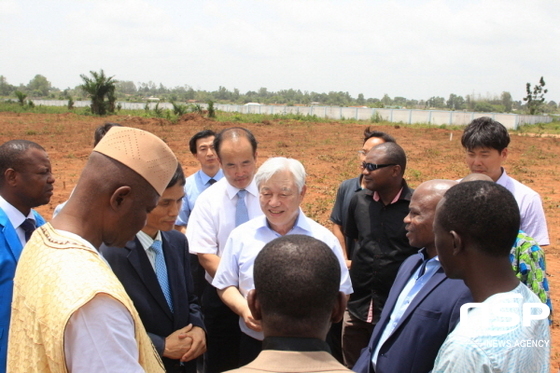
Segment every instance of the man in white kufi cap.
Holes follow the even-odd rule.
[[[163,366],[143,326],[131,300],[115,275],[98,252],[99,245],[121,247],[144,226],[147,213],[153,209],[176,169],[177,161],[173,153],[161,139],[145,131],[124,127],[113,127],[94,149],[66,206],[51,222],[39,228],[24,249],[16,272],[8,357],[8,372],[163,372]]]

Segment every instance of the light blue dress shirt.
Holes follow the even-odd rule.
[[[184,188],[185,195],[183,198],[181,210],[175,224],[180,226],[184,226],[188,225],[188,221],[193,208],[197,199],[202,192],[212,185],[208,182],[212,179],[218,181],[223,178],[224,175],[221,169],[213,177],[207,176],[201,169],[185,179],[186,181]]]
[[[372,355],[372,365],[375,368],[379,352],[381,347],[384,343],[391,335],[397,326],[408,307],[418,293],[437,271],[441,266],[441,265],[437,256],[434,257],[424,262],[412,275],[399,295],[389,320],[378,342],[374,352]]]

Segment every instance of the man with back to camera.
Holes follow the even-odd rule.
[[[403,219],[408,214],[409,204],[413,191],[407,184],[403,177],[406,166],[406,156],[404,150],[396,143],[388,142],[376,146],[369,151],[363,164],[363,180],[367,189],[361,191],[355,194],[349,205],[348,221],[344,231],[348,236],[358,241],[359,249],[354,253],[350,274],[354,291],[349,300],[343,323],[343,338],[342,343],[345,365],[351,369],[359,357],[361,350],[367,346],[375,324],[378,320],[399,267],[406,258],[418,251],[408,243]]]
[[[547,228],[547,224],[541,200],[539,194],[527,186],[508,176],[502,165],[506,160],[508,155],[508,146],[510,142],[510,137],[506,128],[500,123],[488,117],[482,117],[474,120],[465,128],[460,142],[466,151],[466,163],[472,173],[482,173],[488,175],[493,181],[509,190],[514,196],[519,206],[521,219],[520,229],[536,240],[540,246],[545,246],[550,244]]]
[[[29,239],[35,228],[44,224],[44,219],[33,208],[49,203],[52,196],[54,179],[49,158],[43,147],[36,143],[26,140],[12,140],[0,145],[0,293],[2,294],[0,304],[0,372],[6,372],[6,360],[13,288],[13,281],[17,264],[24,246]]]
[[[246,298],[249,291],[253,289],[253,265],[256,257],[266,243],[280,236],[295,234],[309,235],[326,243],[339,259],[341,270],[340,291],[348,295],[353,291],[340,246],[335,236],[326,228],[306,216],[300,208],[306,191],[305,180],[306,174],[303,165],[298,160],[281,157],[273,157],[264,162],[254,176],[260,195],[259,200],[264,215],[256,218],[234,229],[228,239],[212,285],[216,287],[221,298],[239,317],[240,328],[243,333],[241,337],[241,364],[245,365],[254,359],[261,351],[263,336],[260,323],[255,320],[249,309]]]
[[[108,247],[102,244],[100,251],[122,283],[135,306],[151,340],[163,361],[167,372],[196,373],[196,358],[206,350],[206,340],[203,319],[198,301],[194,291],[186,237],[172,228],[179,213],[184,195],[184,187],[185,179],[182,167],[179,163],[176,171],[159,200],[157,205],[147,216],[146,224],[133,240],[127,242],[123,248]]]
[[[206,279],[210,284],[219,264],[229,234],[237,226],[262,214],[258,198],[258,191],[253,178],[256,170],[257,142],[252,133],[246,129],[238,127],[225,129],[215,136],[214,147],[225,177],[200,195],[190,217],[186,233],[192,253],[197,253],[201,265],[206,269]],[[219,373],[239,366],[239,342],[241,335],[238,323],[238,316],[221,301],[214,287],[207,285],[202,300],[202,306],[207,332],[207,351],[205,355],[205,373]]]
[[[329,247],[323,242],[312,237],[304,235],[286,235],[275,239],[266,244],[257,256],[254,266],[254,276],[255,288],[249,292],[248,302],[252,315],[262,326],[264,337],[263,350],[253,362],[231,372],[350,372],[332,357],[325,339],[331,323],[341,320],[347,297],[339,291],[341,270],[340,261]]]
[[[552,314],[552,304],[549,292],[549,288],[546,270],[546,266],[545,253],[534,239],[520,229],[510,253],[510,260],[514,271],[519,280],[535,293],[543,303],[547,304]],[[461,180],[462,183],[476,180],[493,181],[489,176],[479,173],[474,173],[466,176]]]
[[[367,348],[363,350],[359,360],[352,369],[360,373],[410,372],[415,373],[429,372],[432,368],[440,346],[459,321],[459,310],[463,304],[472,301],[472,296],[462,280],[452,280],[446,276],[439,262],[435,246],[433,230],[433,221],[437,204],[449,188],[458,183],[450,180],[432,180],[423,183],[415,190],[410,202],[409,214],[404,218],[409,241],[412,246],[422,248],[418,253],[407,258],[400,267],[378,322],[375,327]]]
[[[436,359],[433,372],[549,372],[550,348],[550,334],[547,316],[549,309],[517,278],[512,270],[509,254],[519,230],[519,209],[515,198],[507,189],[496,183],[487,181],[473,181],[459,184],[448,190],[437,206],[434,227],[435,240],[438,256],[448,278],[462,279],[471,291],[475,303],[469,303],[467,312],[461,311],[461,320],[443,344]]]
[[[164,372],[163,365],[145,330],[131,299],[98,250],[102,243],[108,246],[122,247],[144,226],[148,212],[155,208],[159,198],[177,168],[177,161],[171,149],[160,139],[149,132],[127,127],[113,127],[94,149],[67,204],[54,219],[36,230],[22,254],[15,276],[8,354],[8,371],[25,373],[36,372],[101,372],[105,371],[132,372]]]

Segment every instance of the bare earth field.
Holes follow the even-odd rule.
[[[243,126],[253,131],[259,143],[259,164],[269,157],[276,156],[292,157],[302,161],[308,173],[308,191],[303,204],[304,213],[330,228],[328,219],[339,183],[358,174],[357,152],[361,147],[361,135],[368,124],[317,123],[282,120],[266,121],[262,123],[218,123],[193,114],[184,115],[179,122],[174,124],[162,119],[150,119],[137,117],[117,116],[102,118],[79,116],[72,114],[26,114],[0,113],[0,142],[18,138],[31,140],[43,145],[49,154],[56,179],[54,195],[49,205],[38,207],[39,212],[49,220],[56,205],[66,200],[73,188],[92,148],[94,128],[107,121],[150,131],[165,140],[174,151],[183,165],[186,176],[197,170],[197,164],[188,149],[188,140],[194,133],[207,128],[217,131],[230,126]],[[551,245],[545,248],[553,304],[556,311],[560,310],[560,173],[560,139],[552,137],[519,136],[513,133],[506,167],[508,174],[539,192],[542,198],[548,222]],[[459,179],[468,173],[460,143],[461,131],[435,128],[419,128],[390,125],[384,126],[374,125],[375,129],[390,133],[405,150],[409,159],[405,177],[412,187],[418,186],[421,182],[436,178]],[[560,319],[556,316],[553,324],[552,371],[560,370]]]

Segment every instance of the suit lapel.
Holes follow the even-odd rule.
[[[376,346],[384,330],[386,325],[390,319],[391,314],[401,292],[412,275],[416,270],[422,261],[422,256],[418,254],[415,254],[416,261],[408,260],[399,271],[399,273],[393,284],[388,298],[384,307],[384,311],[378,323],[382,327],[378,330],[377,325],[375,330],[378,331],[375,336],[375,338],[370,340],[370,348]]]
[[[4,237],[16,262],[18,261],[21,254],[23,248],[20,241],[15,229],[12,225],[8,217],[4,211],[0,208],[0,223]]]
[[[170,310],[162,291],[153,268],[143,247],[136,237],[134,241],[130,241],[126,244],[125,248],[129,249],[128,259],[132,266],[137,272],[142,281],[148,290],[155,299],[160,307],[162,308],[168,317],[172,319],[173,316]]]
[[[385,305],[389,304],[393,307],[395,305],[401,292],[406,285],[410,278],[413,274],[418,268],[418,266],[423,262],[422,258],[419,254],[415,254],[417,258],[417,260],[413,262],[411,261],[407,264],[407,268],[403,268],[402,275],[398,277],[394,284],[392,286],[391,290],[390,295]]]

